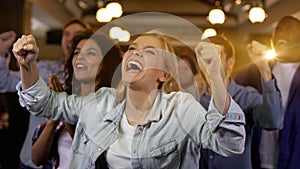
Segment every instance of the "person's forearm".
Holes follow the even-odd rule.
[[[211,85],[211,92],[214,100],[213,100],[216,107],[221,114],[222,112],[222,115],[226,115],[227,112],[230,104],[230,99],[228,95],[227,90],[226,90],[224,82],[220,74],[215,74],[217,75],[210,75]]]
[[[33,145],[32,148],[32,160],[34,164],[38,166],[41,165],[47,161],[49,157],[53,141],[55,134],[56,125],[52,124],[46,124],[46,125],[39,137]]]
[[[31,62],[25,66],[20,66],[20,72],[22,83],[22,90],[25,90],[29,88],[35,84],[38,80],[39,79],[39,75],[37,67],[37,62],[35,61],[33,61]]]
[[[15,72],[11,71],[8,69],[7,60],[8,58],[0,56],[0,93],[11,92],[15,92],[16,90],[16,86],[17,84],[20,80],[20,76],[19,72]]]
[[[268,81],[272,79],[272,75],[271,68],[267,65],[265,66],[258,66],[258,69],[260,73],[261,77],[264,82]]]

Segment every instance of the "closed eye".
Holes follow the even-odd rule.
[[[128,47],[128,50],[135,50],[137,48],[135,46],[131,45]]]
[[[86,54],[89,56],[95,56],[98,55],[94,52],[90,51]]]
[[[157,53],[157,51],[153,48],[147,48],[143,50],[146,54],[156,55]]]

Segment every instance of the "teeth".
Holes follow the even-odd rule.
[[[76,68],[84,68],[86,66],[82,64],[78,64],[77,63]]]
[[[129,61],[128,63],[128,67],[129,69],[142,70],[143,69],[141,64],[135,61]]]

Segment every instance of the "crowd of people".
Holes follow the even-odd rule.
[[[272,44],[278,55],[271,61],[264,57],[267,47],[251,43],[247,46],[248,56],[258,73],[249,75],[249,71],[242,72],[235,77],[231,75],[237,58],[235,49],[230,40],[224,35],[217,35],[200,40],[195,48],[191,48],[180,40],[157,31],[148,31],[135,36],[125,51],[105,34],[95,31],[86,23],[79,19],[73,19],[66,23],[62,33],[61,46],[65,56],[56,61],[38,60],[40,47],[33,35],[23,35],[18,38],[13,30],[0,33],[0,93],[13,92],[18,94],[19,104],[27,109],[29,117],[26,137],[19,151],[19,162],[16,166],[21,169],[41,169],[96,168],[123,169],[139,168],[240,169],[295,169],[300,158],[300,148],[298,144],[299,116],[297,104],[299,100],[300,58],[298,50],[300,39],[300,20],[290,16],[285,16],[278,23],[272,34]],[[6,109],[0,111],[0,131],[9,128],[7,121],[9,114]],[[15,58],[19,67],[19,71],[9,70],[7,64],[11,56]],[[253,86],[253,78],[258,79],[257,86]],[[0,168],[6,165],[0,158]],[[254,158],[259,160],[258,164],[252,162]],[[253,142],[257,142],[258,147],[253,147]]]

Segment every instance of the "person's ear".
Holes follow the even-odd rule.
[[[227,60],[227,64],[232,68],[234,67],[236,61],[235,58],[232,57]]]
[[[162,71],[160,75],[159,79],[161,82],[165,82],[170,78],[170,74],[168,72]]]
[[[226,75],[228,76],[229,75],[230,76],[232,72],[233,68],[235,64],[235,60],[236,62],[235,58],[232,57],[228,59],[227,62],[227,66]]]
[[[273,48],[276,50],[278,50],[282,49],[285,45],[286,44],[288,43],[286,40],[280,39],[275,43],[277,44],[273,44]]]

